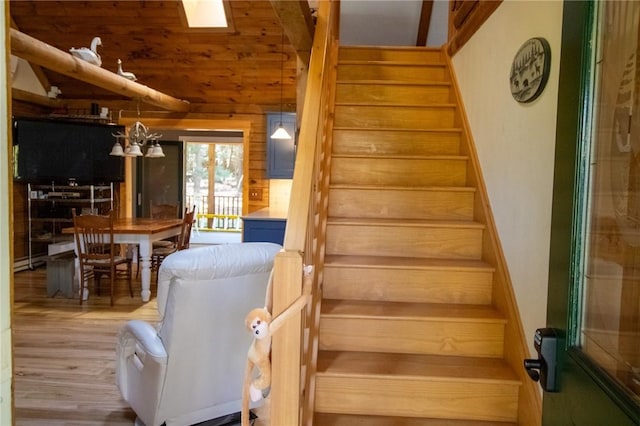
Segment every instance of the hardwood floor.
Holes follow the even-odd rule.
[[[107,288],[98,296],[94,294],[81,307],[77,298],[69,299],[59,294],[48,298],[46,288],[46,267],[40,267],[32,271],[15,272],[14,289],[13,330],[14,378],[14,417],[16,426],[46,425],[51,426],[104,425],[132,425],[135,419],[135,414],[122,399],[115,383],[115,354],[116,336],[121,326],[128,320],[139,319],[154,323],[158,321],[156,298],[143,305],[140,295],[141,286],[139,281],[134,281],[134,299],[129,296],[126,281],[117,282],[115,305],[111,308]],[[267,426],[268,416],[263,408],[254,426]],[[152,295],[156,294],[156,287],[152,284]]]

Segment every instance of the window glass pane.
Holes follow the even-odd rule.
[[[197,205],[197,231],[234,232],[240,234],[242,227],[242,222],[240,218],[242,213],[243,161],[243,143],[199,143],[189,142],[185,145],[187,150],[186,163],[186,196],[188,205]]]
[[[583,308],[579,343],[583,351],[629,391],[636,400],[640,401],[640,57],[638,41],[640,2],[601,2],[599,30],[599,51],[596,57],[595,89],[593,95],[595,101],[589,171],[590,191],[588,198],[590,205],[586,217],[587,235],[582,288]]]

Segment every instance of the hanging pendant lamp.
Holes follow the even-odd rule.
[[[283,83],[284,53],[284,29],[281,29],[281,65],[280,88],[280,98],[281,102],[280,107],[280,121],[278,126],[274,132],[271,136],[272,139],[290,139],[292,138],[284,127],[282,121],[283,111]]]
[[[124,157],[138,157],[143,156],[143,148],[147,146],[147,153],[144,157],[155,158],[165,157],[158,140],[162,135],[155,133],[150,133],[148,129],[140,120],[140,110],[138,101],[137,111],[138,119],[129,129],[127,133],[119,132],[112,135],[117,139],[109,155]]]

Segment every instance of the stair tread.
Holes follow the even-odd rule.
[[[338,158],[366,158],[370,159],[374,158],[387,159],[405,159],[414,160],[418,159],[433,160],[455,160],[466,161],[469,157],[465,155],[461,155],[457,154],[453,155],[450,154],[446,155],[441,154],[419,155],[406,155],[386,153],[385,154],[369,153],[357,153],[353,154],[347,153],[333,153],[331,157]]]
[[[319,351],[317,369],[318,375],[327,375],[349,377],[360,376],[374,376],[378,377],[440,380],[479,381],[521,383],[519,379],[503,358],[471,357],[370,352]]]
[[[314,424],[321,426],[516,426],[516,423],[508,422],[491,421],[469,420],[437,419],[431,418],[398,417],[382,416],[375,416],[344,414],[322,413],[316,413],[314,416]]]
[[[408,108],[455,108],[456,104],[451,103],[447,102],[432,102],[426,103],[422,102],[412,103],[398,103],[390,101],[379,101],[355,102],[351,101],[347,102],[336,101],[335,104],[337,106],[353,106],[358,107],[362,106],[375,107]]]
[[[376,301],[322,299],[321,316],[325,318],[329,317],[360,318],[371,318],[427,320],[445,320],[451,322],[466,322],[470,321],[479,322],[504,323],[506,322],[502,314],[490,305],[473,305],[442,303],[381,302]]]
[[[419,46],[405,46],[383,45],[375,45],[359,44],[357,45],[344,45],[339,47],[339,51],[355,51],[362,50],[374,52],[376,51],[397,52],[401,52],[406,51],[418,53],[439,53],[443,50],[439,47]]]
[[[446,63],[443,61],[434,61],[418,63],[410,61],[390,60],[371,60],[363,59],[365,60],[351,59],[338,59],[338,66],[343,65],[388,65],[406,67],[406,66],[413,67],[431,67],[435,66],[440,67],[446,67]]]
[[[330,217],[326,220],[328,225],[341,225],[364,226],[385,226],[408,227],[431,227],[440,228],[444,227],[453,228],[463,228],[484,229],[485,225],[481,223],[473,221],[465,220],[450,221],[440,220],[408,219],[365,218],[352,218]]]
[[[416,133],[420,132],[441,133],[462,133],[462,129],[457,127],[435,128],[436,127],[426,128],[412,128],[384,127],[369,127],[347,126],[334,126],[332,130],[355,130],[365,132],[409,132]]]
[[[452,83],[449,81],[440,81],[436,80],[426,81],[405,81],[370,79],[357,79],[353,80],[341,80],[337,81],[337,84],[352,85],[387,85],[410,86],[447,86],[451,87]]]
[[[438,259],[407,257],[373,256],[330,255],[325,255],[325,267],[355,267],[378,268],[411,269],[452,269],[456,270],[465,269],[473,269],[492,272],[496,269],[489,264],[480,260],[464,259]]]
[[[443,107],[450,108],[454,106],[447,103],[442,103],[432,102],[427,104],[419,102],[415,103],[402,102],[402,103],[390,101],[371,101],[359,102],[344,102],[336,101],[335,104],[337,106],[369,106],[382,107],[405,108],[420,108],[424,107],[426,108]]]
[[[411,186],[389,185],[373,185],[351,184],[330,184],[328,189],[341,189],[364,190],[369,190],[382,191],[386,190],[393,191],[431,191],[435,192],[439,191],[448,192],[476,192],[476,187],[468,187],[460,186],[462,187],[442,186]]]
[[[392,103],[387,104],[379,103],[375,103],[367,102],[369,103],[349,102],[340,102],[336,101],[334,106],[349,106],[362,107],[381,108],[385,107],[400,108],[411,108],[418,109],[416,108],[447,109],[456,108],[458,104],[452,103],[439,103],[435,102],[427,103],[410,104]]]

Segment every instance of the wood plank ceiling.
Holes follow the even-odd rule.
[[[286,110],[295,111],[297,62],[296,51],[285,36],[285,46],[281,46],[282,31],[278,15],[268,0],[234,0],[227,3],[233,25],[233,31],[188,29],[183,19],[181,1],[139,0],[111,1],[57,1],[11,0],[9,5],[12,25],[20,31],[65,52],[72,47],[88,47],[93,37],[100,36],[103,44],[97,49],[102,58],[102,68],[116,72],[118,59],[122,59],[124,69],[134,73],[140,83],[165,94],[191,103],[191,112],[240,113],[256,113],[280,109],[281,59],[283,62],[283,93]],[[47,69],[43,67],[45,84],[58,86],[62,92],[58,99],[117,104],[128,99],[122,95],[82,82]],[[145,104],[144,109],[158,109]]]

